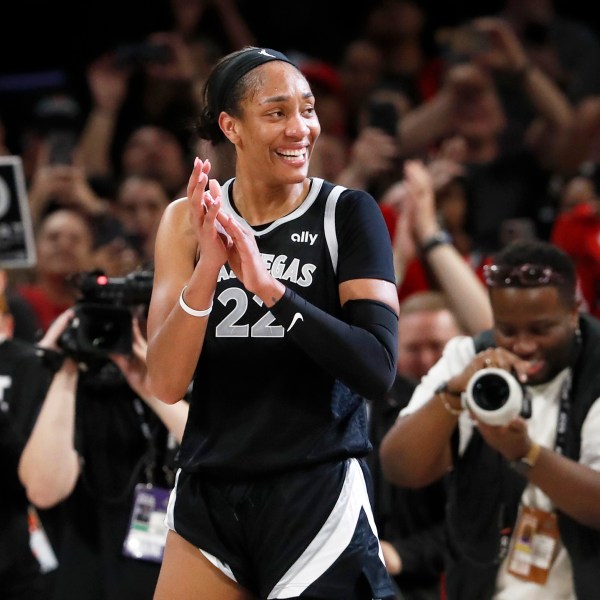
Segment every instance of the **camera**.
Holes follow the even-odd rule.
[[[109,278],[100,270],[76,275],[72,282],[78,288],[80,296],[75,305],[73,318],[58,340],[58,344],[66,354],[79,362],[87,363],[99,359],[106,359],[111,354],[127,354],[131,353],[133,337],[132,326],[133,309],[137,306],[148,307],[152,291],[153,271],[135,271],[123,277]]]
[[[466,408],[470,409],[480,421],[492,425],[505,425],[518,416],[529,418],[531,414],[531,403],[526,391],[519,381],[508,371],[499,368],[489,367],[476,372],[469,381],[463,397],[463,402]]]

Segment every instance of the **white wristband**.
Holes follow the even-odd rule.
[[[193,309],[186,304],[184,300],[184,293],[188,286],[184,286],[181,292],[179,299],[179,303],[182,309],[187,313],[192,316],[197,317],[205,317],[209,315],[212,310],[212,303],[207,309],[203,310],[197,310]]]

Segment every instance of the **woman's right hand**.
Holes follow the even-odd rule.
[[[227,261],[228,251],[231,241],[216,219],[221,207],[221,201],[222,195],[220,186],[217,181],[208,177],[211,167],[210,160],[203,161],[197,158],[187,186],[187,194],[189,206],[189,222],[197,240],[201,259],[203,263],[210,263],[220,267]]]

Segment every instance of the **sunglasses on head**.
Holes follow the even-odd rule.
[[[515,286],[532,287],[556,284],[565,281],[561,274],[555,272],[551,267],[542,265],[526,263],[518,266],[513,266],[485,265],[483,269],[486,284],[490,287],[509,286],[513,285]]]

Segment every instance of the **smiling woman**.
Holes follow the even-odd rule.
[[[185,197],[168,205],[157,236],[153,295],[149,313],[149,370],[155,394],[167,403],[178,402],[193,379],[192,407],[183,442],[179,476],[172,494],[168,519],[170,534],[155,599],[225,598],[344,598],[348,600],[394,597],[382,558],[368,495],[370,473],[361,458],[370,450],[365,415],[365,396],[377,396],[392,385],[396,365],[397,305],[390,239],[380,210],[371,195],[307,176],[310,157],[320,132],[313,94],[306,79],[289,58],[275,50],[250,47],[222,58],[206,81],[198,132],[214,144],[233,144],[236,154],[236,175],[221,186],[210,176],[211,162],[196,159]]]

